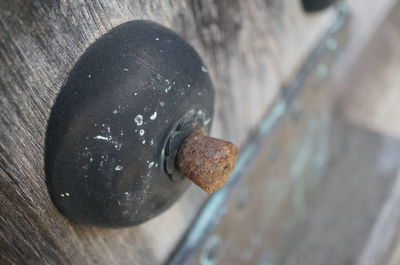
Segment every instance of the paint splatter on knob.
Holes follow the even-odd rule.
[[[187,137],[183,142],[179,148],[176,160],[177,167],[182,173],[205,191],[211,193],[222,187],[228,179],[234,167],[238,152],[236,145],[226,141],[203,135],[199,132],[195,132]]]

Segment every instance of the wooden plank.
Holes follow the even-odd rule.
[[[311,203],[306,222],[298,230],[298,234],[292,241],[292,247],[288,249],[285,264],[356,264],[360,265],[399,264],[399,256],[397,240],[399,240],[400,216],[398,211],[400,200],[400,181],[399,176],[400,160],[399,122],[395,122],[400,118],[398,109],[399,93],[398,71],[400,64],[398,43],[400,35],[398,33],[400,5],[398,2],[391,11],[370,42],[358,54],[362,55],[349,67],[347,58],[348,50],[341,57],[342,62],[335,66],[331,79],[337,79],[344,61],[348,70],[341,81],[327,84],[333,94],[341,88],[344,92],[336,109],[340,112],[333,115],[331,134],[331,159],[327,174],[318,187],[318,192]],[[369,2],[363,10],[358,10],[358,15],[369,12]],[[379,13],[375,9],[372,13]],[[349,49],[354,51],[354,46]]]
[[[389,212],[393,209],[397,209],[399,192],[391,192],[398,187],[398,170],[400,166],[398,159],[400,152],[400,141],[372,132],[361,127],[355,126],[336,114],[333,116],[331,134],[331,149],[327,172],[318,184],[312,198],[307,205],[306,220],[288,240],[292,244],[286,250],[285,260],[281,264],[289,265],[294,264],[327,265],[346,264],[371,265],[386,264],[380,260],[372,263],[371,257],[382,257],[381,251],[387,247],[386,240],[391,241],[391,237],[385,237],[393,232],[398,221],[398,211]],[[358,264],[357,261],[363,251],[369,251]],[[381,213],[385,212],[385,218],[379,221]],[[376,222],[380,223],[375,229]]]
[[[356,264],[359,265],[366,265],[364,264],[373,265],[386,264],[389,260],[393,265],[394,263],[388,259],[394,260],[397,257],[390,257],[390,251],[396,244],[396,239],[397,241],[400,228],[400,214],[398,210],[400,206],[400,173],[398,176],[383,206],[372,229],[368,239],[360,255]],[[397,256],[399,253],[394,252]]]
[[[262,1],[196,1],[163,1],[159,0],[145,1],[114,0],[86,1],[49,1],[7,0],[0,3],[0,171],[0,202],[0,264],[157,264],[163,262],[185,230],[205,197],[197,188],[192,187],[177,204],[164,214],[138,227],[115,230],[83,226],[71,223],[57,212],[48,195],[45,183],[43,151],[47,120],[53,103],[70,70],[83,52],[91,43],[112,28],[124,22],[135,19],[149,19],[160,23],[178,32],[194,46],[203,58],[212,76],[217,94],[215,124],[212,134],[242,144],[250,131],[255,126],[278,92],[283,82],[290,79],[330,22],[333,12],[329,11],[318,15],[306,15],[302,12],[299,1],[284,0]]]
[[[397,236],[397,241],[393,247],[392,252],[390,255],[390,257],[388,259],[387,265],[395,265],[400,264],[400,238],[398,234]]]
[[[343,110],[346,116],[350,121],[380,133],[400,137],[400,113],[398,110],[400,99],[400,78],[399,74],[400,62],[400,49],[398,44],[400,40],[400,34],[398,30],[400,23],[400,5],[398,2],[392,9],[387,18],[376,33],[371,41],[362,52],[362,56],[354,64],[346,77],[342,80],[341,84],[345,89],[350,88],[345,95]]]
[[[399,1],[395,0],[368,1],[362,0],[347,0],[346,2],[351,10],[352,16],[352,34],[351,36],[340,66],[336,69],[338,81],[346,76],[347,72],[351,70],[353,65],[361,54],[363,50],[369,42],[373,38],[374,34],[378,29],[394,6]]]

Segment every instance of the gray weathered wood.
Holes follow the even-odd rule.
[[[306,15],[302,12],[299,1],[286,0],[218,1],[182,0],[170,1],[156,0],[146,1],[110,0],[90,1],[55,1],[5,0],[0,3],[0,193],[0,264],[157,264],[163,262],[188,226],[205,197],[197,188],[192,187],[177,204],[165,213],[141,226],[123,229],[104,229],[72,224],[57,212],[48,195],[45,183],[43,150],[47,120],[53,103],[70,70],[83,52],[93,41],[115,26],[132,19],[150,19],[171,28],[188,40],[198,51],[203,58],[212,76],[217,93],[216,113],[213,134],[240,144],[244,142],[249,132],[257,123],[277,94],[282,84],[290,79],[332,19],[332,10],[318,15]]]

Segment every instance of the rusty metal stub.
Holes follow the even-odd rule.
[[[211,193],[222,187],[228,179],[234,167],[238,152],[237,146],[229,142],[203,135],[199,132],[195,132],[187,137],[180,146],[176,160],[177,167],[182,173],[205,191]]]

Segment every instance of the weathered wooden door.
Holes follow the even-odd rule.
[[[44,166],[44,153],[47,124],[53,103],[77,60],[92,43],[113,28],[127,21],[142,19],[151,20],[171,29],[188,41],[201,56],[208,70],[216,91],[214,122],[211,135],[231,141],[244,150],[266,112],[276,103],[279,96],[287,90],[281,89],[291,85],[306,59],[334,22],[339,12],[337,8],[331,8],[319,13],[308,14],[304,11],[300,1],[287,0],[257,1],[185,1],[130,1],[51,1],[5,0],[0,3],[0,108],[1,112],[0,153],[0,264],[161,264],[167,261],[208,197],[199,188],[192,185],[172,207],[159,216],[139,226],[119,229],[101,228],[73,223],[60,214],[52,203],[46,186]],[[275,140],[285,142],[291,135]]]

